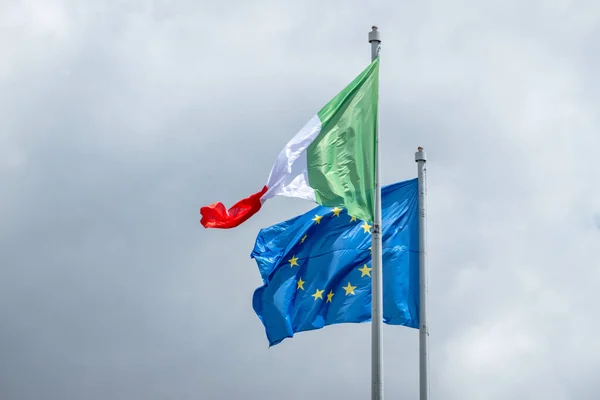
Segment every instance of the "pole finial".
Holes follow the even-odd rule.
[[[376,25],[373,25],[372,27],[372,31],[368,33],[369,41],[370,43],[377,42],[377,43],[381,43],[380,34]]]
[[[415,154],[415,161],[426,161],[427,157],[423,147],[421,146],[419,146],[417,150],[418,150]]]

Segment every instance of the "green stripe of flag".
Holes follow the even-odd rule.
[[[379,59],[377,58],[342,91],[317,114],[322,124],[321,132],[309,146],[307,152],[308,182],[314,190],[317,203],[326,206],[341,206],[347,209],[348,214],[370,222],[374,221],[374,201],[377,122]]]

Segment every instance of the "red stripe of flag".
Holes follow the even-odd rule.
[[[200,213],[202,216],[200,223],[206,228],[216,228],[227,229],[235,227],[241,224],[259,211],[262,205],[261,198],[269,189],[265,185],[262,190],[246,198],[239,201],[227,210],[221,202],[215,203],[205,207],[200,208]]]

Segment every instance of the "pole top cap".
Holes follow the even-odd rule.
[[[418,150],[415,154],[415,161],[417,162],[422,161],[426,161],[427,157],[423,147],[421,146],[419,146],[417,150]]]
[[[370,43],[373,42],[381,42],[380,36],[380,32],[378,31],[378,27],[375,25],[372,26],[372,30],[373,31],[369,32],[368,37]]]

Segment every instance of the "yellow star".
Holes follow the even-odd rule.
[[[290,267],[297,266],[299,266],[298,261],[297,263],[298,259],[295,255],[289,260],[287,261],[290,263]]]
[[[316,289],[316,292],[312,295],[310,296],[314,297],[315,301],[319,298],[322,299],[323,299],[322,295],[324,291],[325,290],[322,290]]]
[[[300,290],[298,289],[304,290],[303,284],[306,282],[301,279],[303,278],[299,278],[297,282],[297,290]]]
[[[317,223],[315,224],[320,224],[320,222],[322,218],[322,216],[316,215],[315,214],[315,218],[311,219]]]
[[[358,269],[360,272],[361,270],[361,277],[368,276],[370,277],[370,271],[373,269],[368,267],[367,266],[365,263],[363,267]]]
[[[334,295],[333,291],[331,289],[329,294],[327,294],[327,298],[326,302],[332,302],[332,298]]]
[[[332,210],[334,215],[335,216],[339,216],[341,211],[343,210],[337,207],[336,207]]]
[[[305,243],[304,242],[308,236],[306,233],[303,238],[302,236],[301,243]]]
[[[363,227],[364,233],[370,233],[371,226],[366,222],[365,221],[363,225],[361,225],[362,229]]]
[[[350,222],[353,222],[357,220],[357,218],[353,216],[351,216],[351,218]]]
[[[348,284],[345,288],[344,286],[343,288],[346,292],[346,296],[348,296],[350,294],[355,295],[354,288],[355,290],[356,286],[352,286],[349,281]]]

